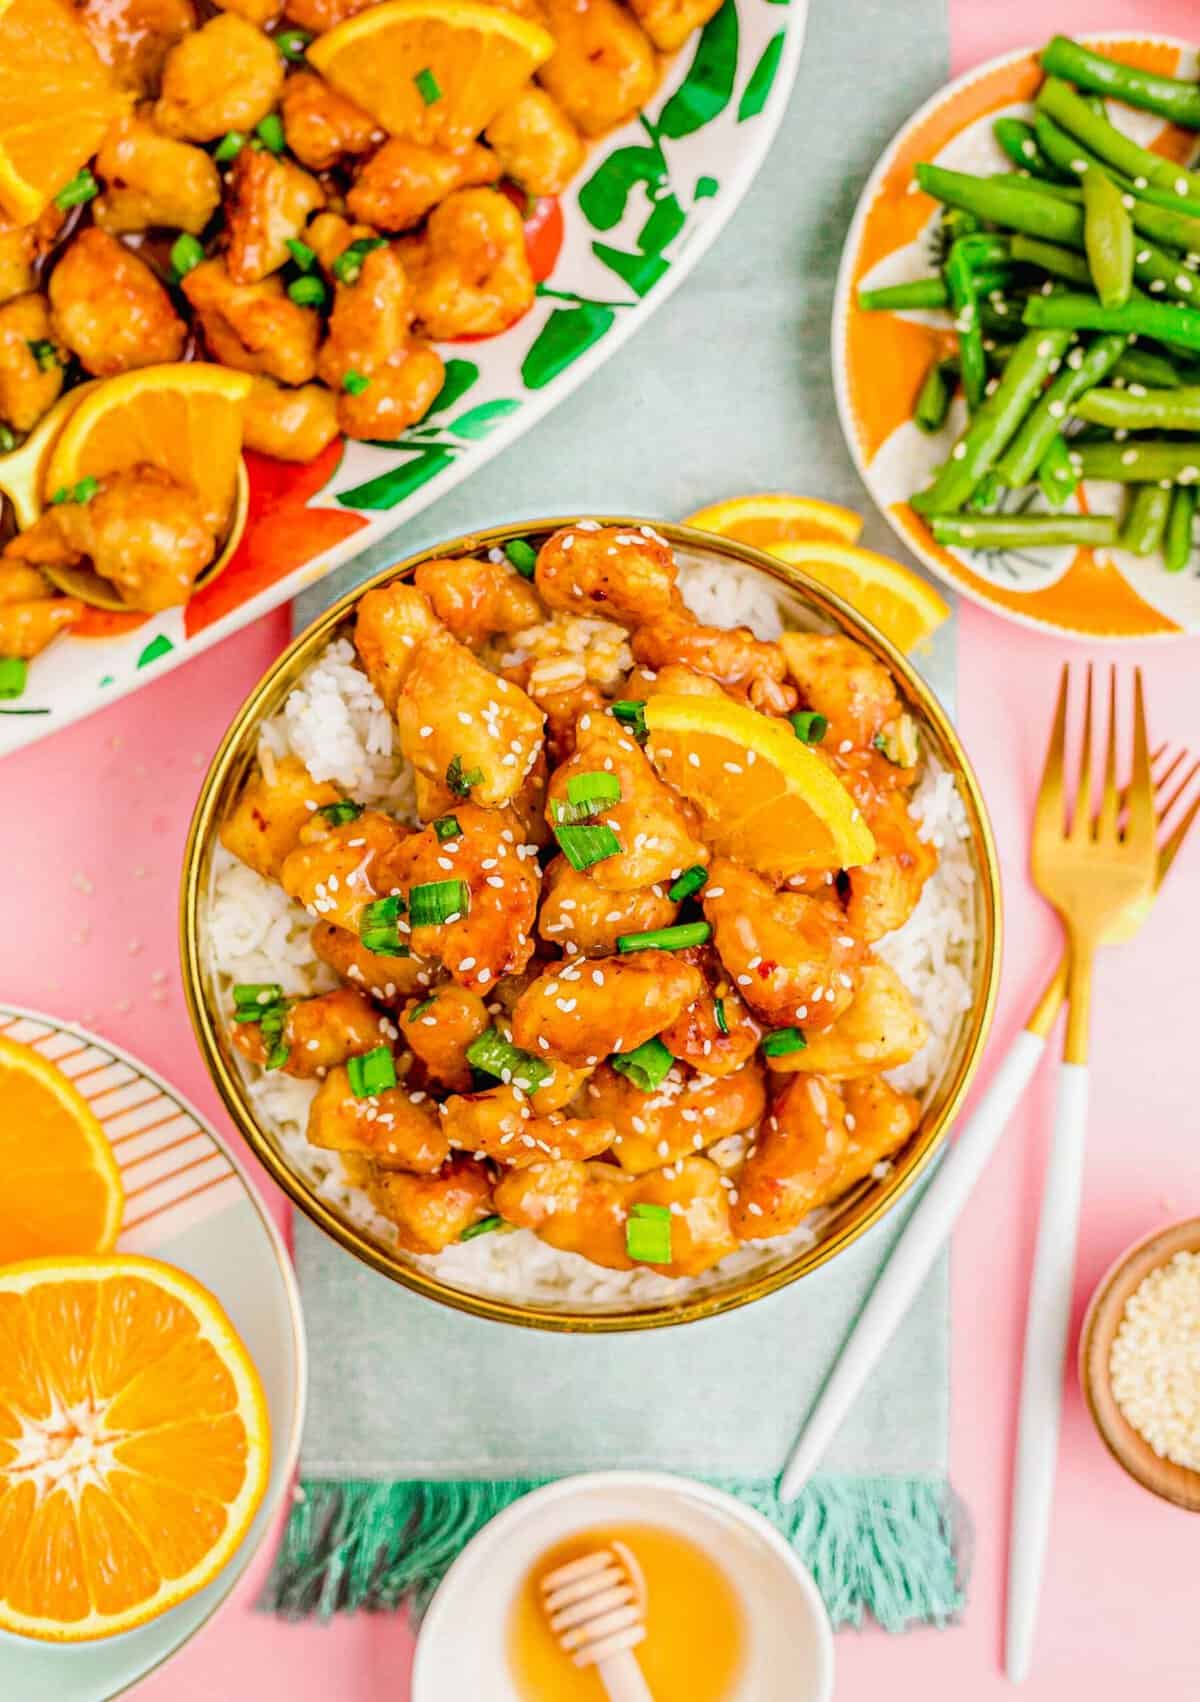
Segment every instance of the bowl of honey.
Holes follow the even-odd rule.
[[[459,1702],[466,1696],[488,1697],[488,1702],[602,1702],[606,1692],[594,1667],[578,1667],[561,1650],[542,1609],[541,1582],[547,1575],[598,1548],[620,1544],[635,1556],[645,1587],[645,1638],[634,1651],[651,1695],[666,1702],[828,1702],[833,1694],[833,1637],[828,1615],[813,1580],[789,1545],[761,1515],[723,1492],[666,1473],[603,1472],[565,1479],[532,1493],[494,1519],[464,1550],[438,1589],[422,1625],[412,1676],[412,1702]]]

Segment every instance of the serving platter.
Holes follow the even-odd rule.
[[[423,422],[389,445],[338,440],[313,462],[300,467],[248,453],[249,499],[246,529],[228,567],[184,607],[149,617],[97,611],[30,665],[27,687],[18,701],[0,702],[0,754],[18,748],[116,699],[244,626],[411,518],[523,434],[596,370],[663,304],[713,242],[750,187],[783,115],[795,79],[804,37],[808,0],[727,0],[673,61],[654,100],[639,120],[596,143],[575,182],[562,197],[541,199],[529,212],[525,233],[540,293],[532,311],[500,337],[440,348],[447,367],[445,386]]]
[[[183,1269],[216,1295],[241,1335],[260,1374],[269,1405],[272,1455],[268,1490],[247,1534],[228,1566],[203,1590],[147,1624],[117,1636],[90,1643],[56,1646],[0,1632],[0,1696],[24,1702],[108,1702],[160,1665],[202,1628],[227,1596],[268,1535],[283,1496],[288,1491],[298,1452],[305,1405],[306,1351],[299,1296],[290,1258],[280,1235],[238,1161],[200,1114],[144,1065],[112,1043],[74,1025],[19,1008],[0,1006],[0,1035],[34,1048],[57,1064],[91,1106],[112,1145],[120,1168],[127,1203],[117,1251],[155,1257]]]
[[[1043,74],[1032,48],[991,60],[943,88],[912,117],[885,151],[862,192],[844,248],[836,287],[832,341],[835,388],[843,431],[861,477],[896,535],[931,571],[974,600],[1030,626],[1079,638],[1118,640],[1180,637],[1200,630],[1200,556],[1183,573],[1166,573],[1157,560],[1114,549],[1068,547],[972,552],[942,547],[907,500],[946,458],[965,421],[961,401],[956,401],[941,432],[926,436],[911,421],[914,399],[931,361],[947,352],[953,339],[948,312],[866,312],[857,305],[858,291],[928,276],[939,204],[915,187],[912,168],[921,160],[976,174],[1013,169],[992,135],[992,123],[1003,115],[1029,119]],[[1198,76],[1197,50],[1181,40],[1131,31],[1083,36],[1088,45],[1134,65],[1183,78]],[[1148,148],[1174,159],[1189,161],[1200,138],[1147,114],[1108,101],[1109,119]],[[1120,498],[1117,486],[1086,483],[1081,504],[1090,512],[1111,512]]]

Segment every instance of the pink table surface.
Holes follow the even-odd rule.
[[[230,1132],[192,1041],[181,992],[175,937],[176,889],[186,828],[202,772],[233,709],[287,638],[287,615],[281,611],[120,705],[3,763],[0,822],[2,997],[91,1025],[144,1058]],[[840,1637],[838,1698],[861,1702],[878,1695],[997,1698],[1007,1691],[1000,1667],[1008,1501],[1025,1299],[1052,1096],[1048,1069],[1021,1112],[970,1206],[955,1244],[952,1475],[974,1519],[975,1552],[970,1604],[961,1627],[891,1639],[875,1631]],[[1079,1312],[1106,1266],[1135,1238],[1168,1220],[1200,1212],[1200,1169],[1194,1156],[1200,1073],[1195,994],[1200,838],[1173,872],[1169,893],[1136,942],[1100,965],[1094,1050],[1095,1088],[1076,1298]],[[1161,1702],[1191,1702],[1200,1692],[1200,1650],[1195,1633],[1195,1560],[1200,1523],[1135,1489],[1111,1463],[1094,1434],[1073,1378],[1069,1378],[1050,1563],[1035,1670],[1026,1692],[1036,1702],[1060,1702],[1068,1685],[1102,1702],[1144,1693]],[[962,609],[959,722],[993,814],[1006,880],[1008,949],[995,1038],[1001,1044],[1020,1022],[1056,943],[1055,925],[1028,883],[1025,867],[1029,813],[1060,662],[1090,651],[1022,630],[968,605]],[[400,1617],[346,1619],[329,1628],[288,1627],[251,1611],[268,1559],[262,1556],[209,1627],[171,1665],[136,1689],[137,1702],[246,1702],[286,1695],[290,1702],[371,1702],[406,1698],[412,1641]],[[1200,641],[1122,650],[1121,661],[1146,665],[1154,735],[1200,744],[1196,710]],[[992,0],[950,0],[956,69],[1049,32],[1045,7]],[[1186,34],[1190,6],[1055,2],[1053,26],[1072,31],[1136,24]]]

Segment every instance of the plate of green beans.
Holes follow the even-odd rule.
[[[1025,622],[1097,639],[1164,637],[1200,631],[1200,220],[1200,83],[1196,49],[1180,41],[1123,34],[1076,40],[1058,35],[1041,47],[991,62],[944,89],[914,116],[880,160],[861,197],[843,254],[833,328],[835,382],[843,427],[863,480],[899,536],[925,564],[960,590]]]

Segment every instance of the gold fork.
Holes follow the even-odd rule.
[[[1156,823],[1140,669],[1134,670],[1132,764],[1121,831],[1122,797],[1117,785],[1117,676],[1112,670],[1103,779],[1098,812],[1092,813],[1093,675],[1088,666],[1079,775],[1069,822],[1064,769],[1070,673],[1064,665],[1053,729],[1034,817],[1032,868],[1034,883],[1059,913],[1068,941],[1068,1013],[1053,1142],[1045,1180],[1027,1317],[1009,1558],[1006,1669],[1016,1683],[1028,1676],[1049,1528],[1061,1411],[1064,1360],[1070,1315],[1083,1169],[1088,1080],[1087,1061],[1093,963],[1099,945],[1125,939],[1135,932],[1152,901],[1157,870]]]

